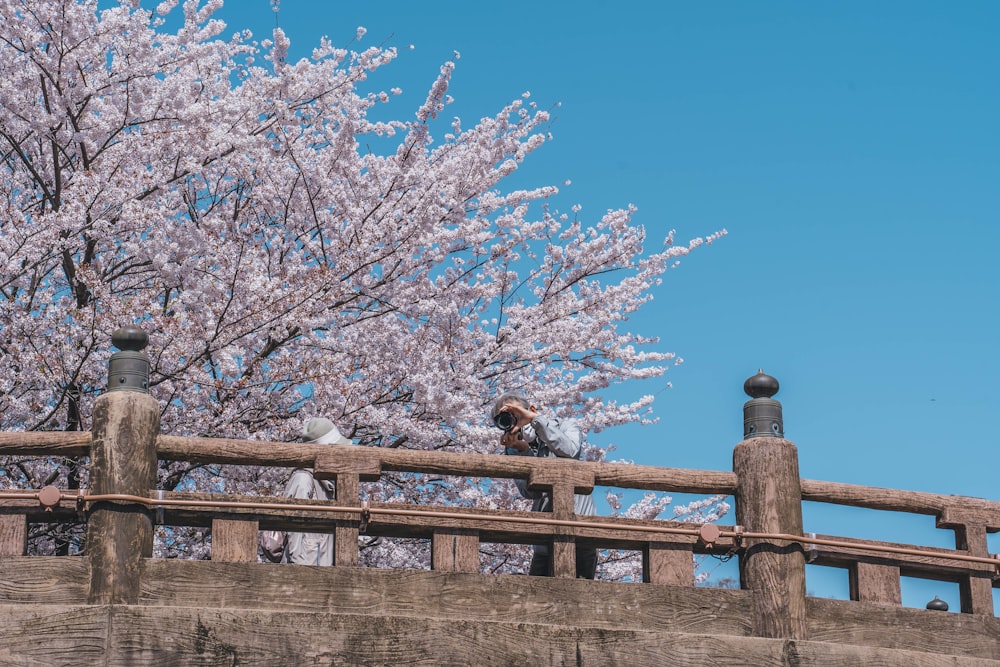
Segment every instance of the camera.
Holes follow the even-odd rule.
[[[510,431],[517,425],[517,417],[511,412],[507,411],[503,411],[494,416],[494,423],[496,427],[504,431]]]

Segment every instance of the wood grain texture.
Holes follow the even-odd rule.
[[[61,431],[48,431],[44,432],[16,432],[0,433],[0,455],[51,456],[82,456],[87,455],[91,442],[91,433],[80,431],[67,432]]]
[[[442,619],[477,619],[517,623],[522,621],[610,629],[626,627],[745,636],[750,634],[751,593],[738,590],[601,582],[572,578],[564,579],[419,570],[391,570],[263,564],[225,563],[147,559],[143,564],[141,605],[173,607],[190,605],[195,599],[202,608],[253,608],[295,612],[319,612],[426,617],[430,614]]]
[[[808,598],[807,603],[810,639],[818,642],[899,649],[905,649],[918,653],[985,658],[1000,662],[1000,618],[898,607],[892,607],[848,601]]]
[[[7,666],[28,667],[99,666],[108,664],[108,644],[110,636],[109,608],[100,606],[88,607],[56,605],[0,605],[0,664]]]
[[[954,528],[956,537],[956,548],[962,550],[967,550],[970,555],[984,557],[989,555],[987,533],[992,530],[990,517],[972,516],[946,510],[938,522]],[[963,574],[959,579],[961,611],[965,613],[993,615],[994,611],[993,592],[993,579],[995,571],[982,571],[973,573]]]
[[[259,530],[257,520],[238,520],[214,519],[212,525],[211,559],[215,561],[232,562],[256,562],[258,557]]]
[[[887,605],[901,605],[900,571],[898,566],[873,564],[864,562],[856,562],[849,572],[849,580],[852,600]]]
[[[955,554],[974,555],[965,550],[953,550],[936,547],[931,547],[836,536],[817,535],[817,539],[829,539],[844,543],[845,546],[811,545],[810,552],[815,564],[837,567],[850,567],[856,562],[867,562],[885,565],[896,565],[901,569],[903,576],[921,576],[931,578],[952,578],[971,573],[992,574],[996,569],[992,564],[961,561],[937,556],[937,554]],[[921,555],[879,552],[861,548],[862,544],[888,547],[918,549],[925,553]],[[860,545],[854,548],[851,544]]]
[[[128,606],[111,605],[80,608],[54,606],[40,609],[0,606],[0,629],[5,639],[0,651],[1,664],[59,667],[67,664],[111,667],[197,665],[255,667],[277,665],[391,665],[466,666],[551,665],[555,667],[661,665],[677,667],[806,667],[841,667],[848,664],[869,667],[1000,667],[1000,660],[878,647],[632,628],[600,628],[545,624],[529,619],[515,622],[444,619],[433,616],[370,616],[337,613]]]
[[[91,450],[90,488],[93,494],[115,494],[144,495],[155,484],[157,465],[155,443],[159,427],[159,407],[157,401],[147,394],[125,391],[105,393],[95,401],[93,416],[93,439]],[[90,562],[91,574],[89,602],[93,604],[130,603],[138,599],[140,560],[152,554],[152,524],[148,509],[140,504],[107,501],[92,503],[89,507],[86,537],[86,555]]]
[[[107,665],[163,664],[258,665],[403,665],[505,667],[512,665],[543,665],[556,667],[662,665],[678,667],[731,666],[782,667],[863,665],[873,667],[997,667],[996,661],[854,646],[821,645],[814,643],[629,629],[600,629],[543,625],[528,620],[517,623],[486,623],[463,619],[443,621],[437,618],[390,617],[368,618],[346,615],[215,611],[179,609],[174,612],[152,608],[114,607]]]
[[[550,564],[552,576],[559,578],[572,578],[576,577],[576,543],[571,537],[561,536],[555,536],[550,544],[550,551],[551,555]]]
[[[1000,532],[1000,504],[980,501],[980,506],[964,505],[955,502],[943,508],[937,521],[938,528],[955,528],[966,525],[974,525],[983,527],[987,532]]]
[[[359,533],[358,527],[353,525],[336,525],[333,530],[334,536],[334,559],[333,564],[342,567],[353,567],[358,565],[359,561],[359,549],[358,545]]]
[[[933,515],[940,515],[948,508],[960,508],[965,512],[975,511],[989,517],[995,522],[1000,520],[1000,503],[977,498],[953,495],[947,495],[850,484],[802,479],[800,484],[803,500],[875,509]]]
[[[693,552],[690,545],[651,543],[646,546],[643,556],[643,579],[645,583],[690,586],[694,586],[694,569]]]
[[[750,532],[765,532],[802,535],[801,497],[796,446],[790,442],[777,438],[752,438],[739,443],[734,449],[733,466],[738,480],[736,521]],[[801,544],[773,540],[747,540],[740,561],[741,586],[754,592],[754,620],[755,636],[800,639],[806,638],[805,604],[805,559]]]
[[[198,438],[160,435],[157,440],[158,457],[167,460],[182,460],[200,463],[224,463],[240,465],[266,465],[278,467],[313,467],[343,457],[371,457],[378,462],[381,471],[418,472],[445,475],[518,478],[527,479],[532,470],[553,466],[559,469],[569,462],[552,459],[533,459],[495,455],[382,448],[361,448],[345,445],[313,445],[300,443],[251,441],[217,438]],[[570,464],[593,475],[596,485],[683,493],[730,494],[735,490],[736,478],[732,472],[704,471],[628,464],[574,461]],[[328,473],[317,470],[318,476]]]
[[[384,664],[729,665],[939,667],[1000,667],[1000,619],[813,598],[807,600],[810,641],[748,637],[752,593],[745,591],[423,571],[398,571],[144,559],[140,605],[99,606],[47,603],[0,605],[0,665],[151,665]],[[17,571],[36,581],[51,579],[62,589],[70,569],[75,578],[86,578],[85,558],[18,558]],[[0,581],[9,586],[10,574],[0,563]],[[78,598],[87,595],[78,585]]]
[[[474,573],[479,571],[479,539],[475,531],[450,530],[435,530],[432,539],[432,557],[431,566],[433,570]]]
[[[27,517],[23,514],[0,514],[0,558],[10,556],[21,556],[26,553],[27,539]]]
[[[28,605],[43,604],[86,604],[89,591],[90,570],[87,558],[76,556],[50,557],[33,556],[0,559],[0,604],[17,603]]]

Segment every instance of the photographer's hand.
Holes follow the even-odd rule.
[[[510,431],[504,432],[500,441],[502,447],[513,449],[522,452],[527,451],[529,447],[528,443],[523,439],[520,428],[515,428]]]
[[[503,406],[503,410],[512,414],[517,420],[514,430],[518,430],[529,424],[539,415],[534,406],[524,407],[517,403],[512,401],[507,403]]]

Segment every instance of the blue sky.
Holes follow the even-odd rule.
[[[633,330],[662,337],[661,349],[674,351],[686,360],[663,380],[622,388],[621,397],[657,392],[657,426],[616,429],[592,436],[598,444],[616,443],[619,456],[646,464],[729,471],[733,446],[742,439],[742,382],[760,367],[780,380],[786,436],[799,447],[801,475],[805,478],[999,499],[992,459],[999,446],[996,419],[1000,282],[993,271],[1000,235],[996,216],[1000,170],[999,6],[989,2],[639,2],[635,3],[435,2],[324,3],[283,0],[278,20],[292,40],[292,57],[304,55],[325,34],[338,46],[350,42],[358,25],[369,29],[363,43],[400,46],[401,56],[378,78],[378,86],[401,86],[407,94],[392,104],[401,114],[414,110],[444,61],[461,52],[451,92],[457,101],[445,112],[470,121],[492,114],[526,90],[543,109],[559,103],[552,128],[554,140],[530,158],[515,178],[532,185],[571,183],[557,200],[561,210],[579,202],[594,221],[607,209],[635,204],[653,248],[673,228],[681,240],[726,228],[730,234],[711,248],[699,250],[668,275],[649,308],[631,321]],[[953,547],[951,532],[933,530],[933,520],[806,507],[806,531]],[[221,14],[233,29],[247,27],[266,37],[275,23],[268,0],[231,0]],[[927,592],[904,587],[904,603],[923,605]],[[957,590],[941,594],[957,609]]]

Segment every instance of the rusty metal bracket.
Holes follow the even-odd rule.
[[[733,547],[737,549],[742,547],[743,541],[744,527],[740,525],[734,525],[732,533]]]
[[[716,524],[704,524],[699,527],[699,541],[703,543],[706,547],[710,548],[714,547],[721,534],[721,530]]]
[[[806,544],[805,554],[807,563],[812,563],[819,557],[819,551],[817,545],[811,541]],[[811,532],[806,535],[811,540],[816,540],[816,533]]]
[[[53,508],[58,506],[62,497],[62,492],[56,487],[52,485],[49,485],[42,488],[37,494],[37,498],[40,504],[44,507],[46,512],[51,512]]]
[[[360,522],[359,531],[363,533],[366,532],[371,519],[371,514],[368,501],[362,501],[362,509],[360,517]]]

